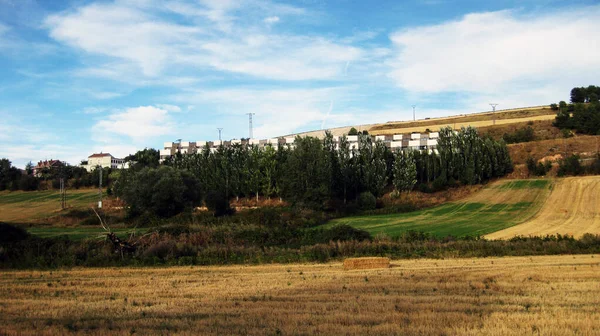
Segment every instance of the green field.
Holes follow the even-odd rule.
[[[408,213],[348,217],[337,219],[325,224],[326,227],[345,224],[367,231],[373,235],[382,233],[392,237],[398,236],[407,231],[411,230],[424,232],[441,237],[450,235],[457,236],[469,236],[483,235],[510,227],[531,218],[539,209],[548,195],[551,188],[550,180],[512,180],[497,182],[459,202],[454,202],[431,208]]]
[[[26,230],[33,235],[45,238],[53,238],[65,236],[72,240],[78,240],[99,237],[106,238],[106,233],[99,225],[96,227],[67,227],[63,228],[59,227],[31,227]],[[122,238],[124,238],[134,231],[132,228],[111,228],[112,231]],[[146,229],[138,229],[136,234],[141,234],[145,233]]]
[[[21,191],[9,192],[0,192],[0,221],[18,223],[28,223],[40,219],[49,217],[56,215],[60,212],[60,195],[58,190],[48,190],[46,191],[41,191],[25,192]],[[98,199],[98,189],[86,189],[84,190],[68,190],[66,200],[67,206],[73,208],[84,208],[92,206]]]

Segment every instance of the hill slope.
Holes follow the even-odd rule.
[[[567,234],[579,237],[586,233],[600,234],[600,176],[590,176],[586,177],[574,177],[557,180],[551,194],[535,217],[525,223],[487,235],[487,239],[507,239],[518,235],[529,236],[540,236],[558,234]]]
[[[507,228],[527,220],[533,216],[542,205],[549,194],[551,184],[549,180],[506,180],[493,183],[482,190],[460,201],[452,202],[439,206],[409,213],[367,216],[359,216],[342,218],[331,221],[327,226],[346,224],[368,231],[373,235],[381,233],[391,236],[398,236],[404,232],[411,230],[424,232],[439,236],[452,236],[482,235]]]
[[[372,135],[394,134],[416,132],[424,132],[428,129],[434,131],[436,131],[443,127],[448,126],[458,129],[462,127],[471,126],[480,128],[485,127],[496,127],[503,128],[509,125],[518,123],[523,124],[527,122],[553,120],[557,113],[548,106],[536,106],[505,110],[499,110],[494,113],[489,112],[482,112],[466,114],[454,116],[422,119],[414,121],[390,121],[385,123],[373,124],[367,124],[332,128],[328,129],[335,136],[340,136],[349,132],[352,127],[360,131],[367,130]],[[321,138],[324,136],[325,130],[316,130],[312,131],[286,135],[291,136],[299,135],[302,136],[311,136]]]

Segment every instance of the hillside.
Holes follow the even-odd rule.
[[[519,225],[487,235],[486,238],[493,239],[507,239],[518,235],[527,236],[539,236],[559,234],[580,237],[586,233],[600,234],[600,213],[598,208],[600,204],[600,176],[590,176],[586,177],[573,177],[556,180],[551,193],[541,209],[531,220]]]
[[[30,222],[51,216],[60,212],[60,195],[58,191],[54,190],[47,190],[45,191],[39,191],[25,192],[21,191],[7,192],[0,192],[0,221],[21,223],[26,222]],[[98,199],[98,190],[94,189],[83,189],[79,190],[68,190],[67,195],[67,206],[74,208],[85,208],[95,203]]]
[[[437,130],[443,127],[449,126],[457,129],[462,127],[471,126],[480,128],[493,126],[496,119],[495,125],[499,126],[503,126],[515,124],[524,124],[528,122],[543,121],[554,120],[557,111],[551,110],[550,106],[537,106],[505,110],[499,110],[494,113],[488,111],[454,116],[422,119],[414,121],[391,121],[379,124],[367,124],[334,128],[328,129],[336,136],[340,136],[347,133],[353,127],[360,131],[366,130],[373,135],[379,135],[400,133],[423,132],[427,130]],[[288,135],[286,136],[308,136],[323,137],[325,130],[311,131]]]
[[[503,180],[494,183],[462,200],[448,203],[428,209],[407,213],[383,215],[347,217],[334,220],[327,224],[326,227],[345,224],[367,231],[373,235],[383,233],[389,236],[398,236],[404,232],[411,231],[421,231],[441,237],[451,235],[455,236],[480,235],[500,230],[522,222],[534,215],[544,202],[550,192],[550,180]]]

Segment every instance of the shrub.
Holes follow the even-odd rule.
[[[226,196],[222,193],[216,191],[212,191],[207,194],[205,199],[205,203],[207,208],[213,213],[215,217],[219,217],[233,214],[234,210],[230,207],[230,203]]]
[[[580,157],[575,154],[559,161],[559,169],[557,174],[558,176],[573,175],[579,175],[583,173],[583,168],[580,162]]]
[[[332,241],[342,241],[355,240],[360,241],[367,240],[371,239],[371,235],[366,231],[355,228],[349,225],[336,225],[330,229],[323,232],[323,237],[325,238],[325,242]]]
[[[551,111],[552,110],[558,110],[559,108],[557,104],[555,103],[554,103],[550,104]]]
[[[25,239],[29,237],[29,235],[25,229],[12,225],[0,222],[0,244],[9,243],[20,241]]]
[[[508,144],[533,141],[535,138],[535,136],[533,128],[529,126],[528,127],[517,130],[511,134],[505,133],[503,136],[504,141]]]
[[[376,208],[377,199],[375,197],[372,193],[368,192],[364,192],[359,195],[358,202],[358,204],[361,210],[372,210]]]

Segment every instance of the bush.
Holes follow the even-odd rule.
[[[19,181],[19,189],[25,191],[33,191],[37,190],[39,185],[39,181],[36,177],[28,175],[22,175]]]
[[[554,103],[550,104],[551,111],[552,110],[558,110],[559,108],[557,104],[555,103]]]
[[[376,209],[377,200],[373,194],[369,192],[364,192],[359,195],[358,202],[359,208],[362,210],[372,210]]]
[[[581,165],[579,156],[574,154],[566,158],[559,161],[559,169],[557,174],[558,176],[573,175],[579,175],[583,173],[583,168]]]
[[[213,213],[215,217],[219,217],[233,214],[235,212],[230,206],[230,202],[224,194],[214,191],[210,191],[207,195],[205,199],[205,203],[207,208]]]
[[[514,133],[510,134],[505,133],[503,136],[504,141],[508,144],[533,141],[535,138],[535,136],[533,128],[529,126],[526,127],[515,131]]]
[[[20,241],[25,239],[29,237],[29,235],[26,230],[20,227],[15,226],[1,222],[0,223],[0,244],[9,243]]]
[[[322,236],[325,240],[322,242],[337,241],[341,241],[358,240],[356,241],[370,240],[371,236],[368,232],[363,230],[357,229],[349,225],[344,224],[335,226],[330,229],[323,232]]]

